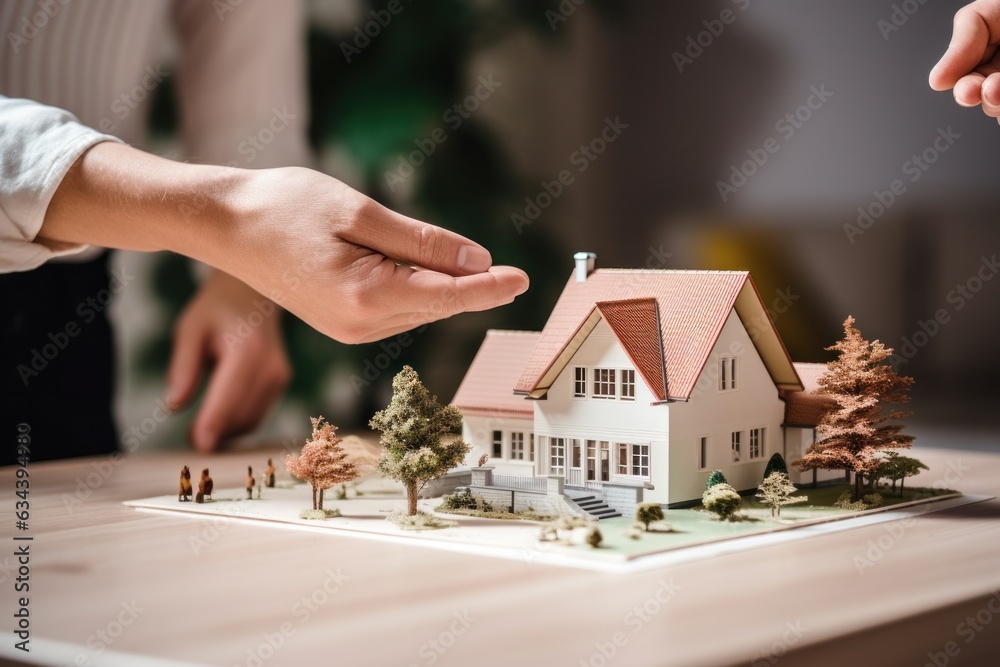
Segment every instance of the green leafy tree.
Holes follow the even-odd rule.
[[[830,396],[836,404],[824,416],[817,428],[817,440],[795,464],[802,471],[817,469],[846,470],[855,473],[854,501],[860,500],[864,493],[864,477],[873,474],[882,460],[881,454],[886,450],[910,447],[914,436],[902,434],[903,425],[897,422],[912,414],[903,410],[885,409],[885,405],[902,404],[909,401],[908,392],[913,383],[913,378],[898,375],[890,361],[893,351],[877,340],[871,342],[865,339],[854,325],[854,317],[848,317],[844,323],[844,338],[826,349],[839,352],[838,358],[828,364],[827,370],[819,380],[820,393]]]
[[[878,466],[875,473],[876,478],[892,480],[892,493],[896,493],[896,481],[900,482],[899,495],[903,495],[903,489],[906,478],[917,475],[923,470],[929,469],[926,465],[916,458],[899,455],[897,452],[886,452],[886,457]]]
[[[657,521],[662,521],[664,517],[663,509],[660,503],[652,502],[641,503],[636,506],[634,518],[636,522],[642,523],[647,532],[651,523]]]
[[[710,474],[707,480],[706,485],[706,490],[710,489],[714,486],[721,484],[726,484],[728,483],[726,478],[720,470],[713,470]]]
[[[735,514],[740,508],[742,503],[742,499],[736,490],[727,483],[719,483],[706,490],[703,494],[703,506],[710,511],[714,513],[722,520],[731,520]]]
[[[787,475],[789,471],[783,457],[780,453],[776,452],[769,459],[764,471],[762,479],[767,479],[772,473],[777,472],[785,473]]]
[[[409,517],[417,514],[417,500],[419,492],[427,482],[442,476],[450,469],[460,464],[471,448],[459,437],[451,438],[450,434],[459,429],[462,421],[462,414],[453,406],[441,405],[422,383],[413,368],[406,366],[392,380],[392,397],[388,406],[374,415],[370,422],[371,428],[382,432],[380,443],[385,447],[378,464],[378,472],[403,483],[406,489]]]
[[[807,501],[807,496],[793,496],[797,489],[785,472],[772,472],[762,482],[755,497],[763,504],[771,509],[771,517],[780,516],[780,512],[783,505]]]

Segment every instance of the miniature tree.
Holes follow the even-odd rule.
[[[807,501],[807,496],[793,496],[797,489],[785,472],[773,472],[767,476],[759,487],[755,496],[761,503],[770,508],[772,517],[780,517],[780,512],[783,505]]]
[[[595,525],[588,528],[584,537],[584,541],[592,548],[598,548],[603,541],[603,536],[599,528]]]
[[[726,483],[721,483],[715,485],[708,489],[703,493],[703,506],[710,511],[716,514],[721,520],[731,520],[741,505],[742,501],[740,496],[733,487]]]
[[[762,479],[767,479],[772,473],[777,472],[788,474],[788,469],[783,457],[780,453],[776,452],[769,459],[764,471]]]
[[[826,350],[839,351],[839,357],[828,364],[827,370],[819,379],[820,393],[830,396],[836,404],[824,416],[817,428],[817,440],[794,465],[803,471],[817,469],[844,470],[855,473],[854,500],[860,500],[864,491],[864,476],[872,474],[880,462],[878,454],[888,449],[909,448],[914,438],[901,433],[903,425],[892,422],[909,417],[909,412],[882,408],[888,404],[902,404],[909,400],[908,391],[914,382],[912,378],[898,375],[888,360],[893,351],[877,340],[869,343],[854,326],[854,317],[848,317],[844,324],[844,338]]]
[[[905,478],[917,475],[923,470],[929,470],[927,466],[917,459],[912,457],[902,456],[895,452],[890,451],[878,466],[875,474],[879,478],[886,478],[892,481],[892,493],[896,493],[896,481],[900,483],[899,495],[902,496]]]
[[[327,422],[321,417],[312,419],[312,437],[306,443],[299,456],[288,455],[286,459],[286,469],[294,476],[309,483],[312,488],[312,510],[323,510],[324,491],[339,483],[349,482],[357,477],[358,471],[348,452],[341,446],[341,440],[336,434],[337,427]]]
[[[380,441],[384,448],[378,466],[379,472],[404,484],[407,497],[407,516],[416,515],[419,490],[429,481],[438,478],[463,461],[471,448],[460,437],[452,438],[446,437],[461,427],[462,415],[455,406],[442,406],[421,382],[417,373],[410,366],[406,366],[392,380],[393,396],[387,408],[376,413],[369,423],[371,427],[382,432]]]
[[[634,517],[635,521],[644,525],[644,528],[648,533],[650,524],[656,521],[662,521],[664,517],[663,509],[660,503],[652,502],[641,503],[636,506]]]
[[[710,489],[714,486],[721,484],[728,484],[727,480],[721,471],[722,470],[713,470],[710,474],[707,480],[706,485],[706,490]]]

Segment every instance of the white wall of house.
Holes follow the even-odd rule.
[[[471,450],[464,460],[463,466],[475,466],[483,453],[487,454],[490,458],[488,465],[493,466],[496,473],[532,475],[534,465],[531,458],[531,448],[533,428],[533,419],[514,418],[509,416],[465,414],[463,420],[463,439],[471,445]],[[515,433],[523,436],[523,459],[514,459],[512,448]],[[494,456],[493,441],[495,431],[501,432],[501,457]],[[537,445],[535,445],[535,456],[537,459]]]
[[[810,484],[814,482],[821,482],[846,479],[844,471],[838,470],[816,470],[814,476],[814,471],[799,472],[797,468],[791,465],[791,462],[803,456],[808,448],[815,442],[815,428],[785,427],[785,459],[789,469],[789,476],[792,482],[798,484]]]
[[[580,440],[582,474],[586,477],[586,440],[608,441],[610,452],[610,478],[619,481],[642,481],[642,476],[619,475],[617,443],[649,445],[649,480],[667,479],[667,453],[668,411],[666,406],[650,406],[654,398],[606,323],[601,320],[554,382],[545,399],[534,401],[536,438],[540,445],[552,438],[567,438],[565,461],[567,469],[573,467],[572,439]],[[635,400],[622,400],[619,394],[613,399],[592,397],[594,368],[615,369],[620,388],[621,370],[635,371]],[[587,398],[574,397],[575,367],[587,367]],[[543,456],[539,472],[549,473],[549,448],[540,452]],[[665,490],[647,491],[647,499],[659,501]]]
[[[720,469],[731,485],[740,490],[754,488],[759,485],[768,458],[775,452],[782,452],[784,445],[782,428],[784,405],[772,380],[737,314],[732,310],[689,401],[670,404],[670,453],[668,498],[671,503],[700,498],[711,470]],[[735,389],[720,390],[720,359],[736,358],[736,385]],[[751,458],[751,433],[752,429],[764,429],[759,456]],[[733,462],[732,432],[740,432],[740,462]],[[707,460],[704,467],[699,466],[701,437],[708,437]]]

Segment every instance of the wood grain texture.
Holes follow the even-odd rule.
[[[31,604],[33,636],[86,645],[95,632],[114,624],[124,606],[134,603],[143,610],[110,646],[112,650],[212,665],[247,665],[251,655],[284,627],[292,630],[263,665],[654,665],[922,665],[952,640],[960,650],[948,665],[991,665],[1000,653],[1000,615],[989,610],[988,601],[1000,587],[1000,504],[995,500],[919,517],[891,538],[891,522],[638,574],[614,575],[469,555],[341,535],[297,532],[270,525],[185,515],[169,516],[123,507],[120,501],[175,491],[180,466],[209,467],[218,487],[238,486],[248,464],[262,469],[268,455],[279,459],[277,447],[204,457],[191,453],[141,454],[127,457],[104,479],[98,471],[107,458],[32,464],[32,519]],[[921,448],[915,453],[932,467],[919,481],[931,484],[950,467],[967,468],[953,485],[968,493],[995,495],[1000,487],[1000,454]],[[1,531],[6,546],[12,544],[14,469],[3,468],[0,477],[7,499]],[[9,620],[14,608],[10,548],[3,547],[2,616]],[[860,574],[854,561],[880,540],[889,545],[877,562]],[[992,619],[967,642],[961,623],[977,612]],[[625,640],[609,661],[600,655],[618,631]],[[657,601],[657,591],[668,582],[681,587],[667,603]],[[801,629],[791,645],[781,645],[790,625]],[[337,592],[327,593],[323,583],[341,579]],[[764,652],[773,647],[779,660],[768,663]]]

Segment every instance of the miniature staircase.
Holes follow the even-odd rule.
[[[580,496],[571,498],[573,502],[590,515],[599,520],[608,518],[619,517],[623,515],[610,507],[601,500],[591,495],[588,496]]]

